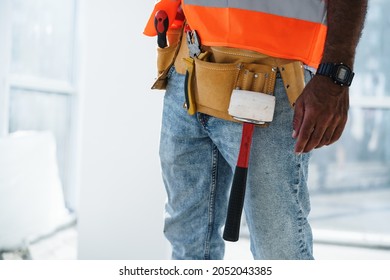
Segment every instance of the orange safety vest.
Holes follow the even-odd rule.
[[[225,46],[251,50],[276,57],[298,60],[310,66],[317,68],[321,60],[327,31],[327,0],[232,0],[228,1],[214,0],[181,0],[181,5],[187,22],[192,29],[197,31],[203,44],[209,46]],[[162,0],[155,5],[171,5],[180,3],[180,1]],[[178,6],[171,11],[173,19]],[[149,21],[147,28],[149,30],[154,27]],[[144,34],[154,35],[148,32]]]

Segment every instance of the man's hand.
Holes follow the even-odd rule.
[[[348,87],[342,87],[333,83],[330,78],[323,76],[314,76],[312,80],[309,82],[296,102],[293,124],[293,137],[297,139],[295,150],[296,153],[305,153],[317,148],[334,143],[339,139],[346,125],[349,105],[349,91]],[[327,34],[321,63],[343,63],[353,68],[355,52],[362,30],[367,8],[367,4],[368,0],[345,0],[341,1],[333,0],[327,0]]]
[[[294,131],[292,136],[297,139],[295,150],[296,153],[305,153],[309,152],[313,149],[332,144],[339,139],[345,127],[347,121],[349,105],[349,92],[348,87],[342,87],[333,83],[328,77],[320,76],[315,76],[307,85],[301,95],[296,102],[293,123],[293,127]]]

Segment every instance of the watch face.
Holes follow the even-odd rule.
[[[336,74],[336,78],[341,81],[346,81],[348,77],[350,70],[346,68],[347,67],[340,66]]]

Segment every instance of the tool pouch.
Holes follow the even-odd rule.
[[[280,72],[289,101],[291,106],[294,107],[296,101],[302,92],[305,86],[305,82],[304,73],[305,69],[302,63],[298,61],[293,62],[289,63],[278,66],[279,72]]]
[[[167,84],[167,78],[169,70],[175,62],[178,53],[180,48],[181,42],[182,29],[178,29],[174,30],[170,30],[167,36],[168,36],[169,46],[165,48],[157,48],[157,78],[153,85],[152,84],[152,89],[165,89]]]
[[[273,94],[276,76],[276,68],[268,65],[253,63],[219,63],[195,59],[195,74],[194,91],[197,111],[220,118],[231,121],[236,121],[228,112],[231,95],[234,89],[239,89],[265,93],[269,94]]]

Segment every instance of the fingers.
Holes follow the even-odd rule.
[[[315,123],[310,120],[311,119],[305,118],[301,126],[295,147],[295,152],[299,154],[304,153],[305,153],[311,150],[310,148],[312,145],[313,141],[319,137],[319,131],[316,132],[315,127]]]
[[[319,148],[324,146],[326,145],[330,145],[339,140],[343,132],[346,125],[348,116],[346,114],[345,118],[334,118],[329,124],[324,134],[320,143],[314,148]]]
[[[333,144],[335,142],[340,139],[341,136],[344,130],[346,123],[346,119],[345,122],[344,122],[337,126],[332,136],[332,137],[327,145]]]
[[[323,147],[324,146],[332,144],[338,140],[341,136],[346,124],[346,119],[340,122],[334,120],[330,120],[326,122],[325,120],[319,125],[312,122],[308,120],[304,120],[301,127],[300,134],[297,140],[295,152],[298,153],[305,153],[309,152],[314,149]]]
[[[325,131],[320,142],[315,148],[319,148],[324,146],[329,145],[332,143],[333,135],[334,135],[335,127],[331,126],[333,127],[328,127]]]
[[[293,138],[297,138],[299,134],[300,130],[304,115],[304,107],[302,102],[297,102],[295,105],[294,111],[293,124],[293,132],[292,136]]]

